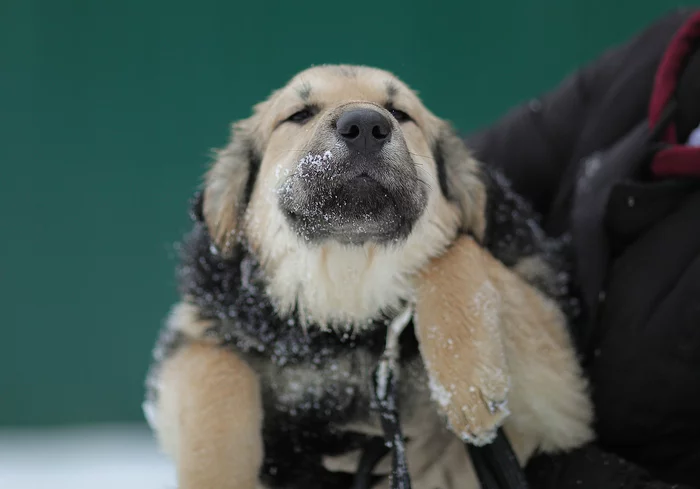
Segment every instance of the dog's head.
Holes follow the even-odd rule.
[[[372,68],[353,66],[318,66],[302,72],[256,107],[252,117],[234,124],[231,142],[219,155],[206,177],[203,212],[210,234],[222,253],[227,253],[241,236],[258,256],[271,279],[270,293],[282,309],[297,308],[320,323],[339,321],[355,323],[372,317],[410,295],[410,275],[452,241],[460,228],[478,236],[483,233],[485,194],[475,162],[449,125],[427,110],[414,92],[390,73]]]

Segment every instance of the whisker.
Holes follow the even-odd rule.
[[[424,158],[431,160],[434,160],[434,157],[420,154],[414,152],[408,151],[408,153],[414,156],[416,156]]]
[[[424,162],[420,161],[416,161],[416,166],[423,172],[427,174],[429,174],[430,173]],[[432,190],[432,188],[431,184],[427,181],[419,174],[417,177],[419,181],[428,187],[428,189]]]
[[[430,190],[432,190],[432,187],[430,183],[420,177],[417,177],[417,179],[420,183],[424,185]]]

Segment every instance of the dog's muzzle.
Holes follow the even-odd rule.
[[[333,240],[346,244],[359,245],[369,241],[380,243],[397,242],[406,238],[425,207],[428,192],[420,179],[400,129],[382,109],[353,104],[343,110],[334,121],[330,119],[320,123],[309,145],[310,149],[279,189],[279,205],[293,229],[306,240],[314,242]]]

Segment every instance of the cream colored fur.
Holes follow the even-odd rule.
[[[162,448],[175,460],[180,489],[225,489],[256,488],[258,481],[258,470],[262,463],[263,451],[261,434],[262,424],[262,410],[259,385],[255,373],[235,355],[215,345],[192,343],[182,348],[164,363],[161,370],[156,426]]]

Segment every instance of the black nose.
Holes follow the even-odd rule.
[[[391,124],[388,119],[379,112],[372,109],[356,109],[347,111],[341,115],[337,122],[337,132],[351,150],[355,150],[363,154],[367,154],[379,151],[385,143],[390,139],[391,131]]]

